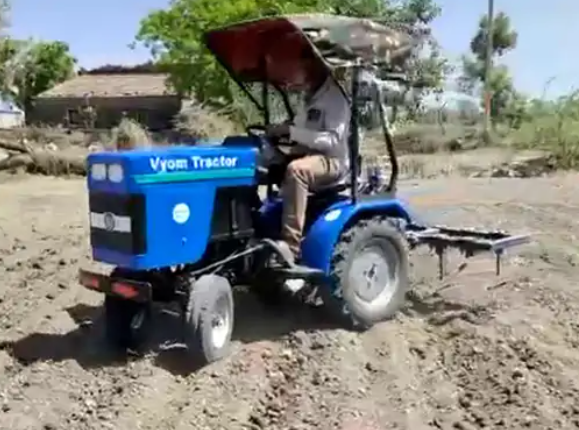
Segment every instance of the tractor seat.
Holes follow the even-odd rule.
[[[322,199],[328,197],[330,197],[345,191],[350,188],[350,184],[349,177],[350,173],[349,171],[344,174],[337,180],[332,183],[316,189],[311,191],[309,195],[313,197]]]
[[[351,185],[350,180],[350,171],[347,171],[339,177],[336,181],[310,191],[307,195],[316,199],[320,199],[331,198],[349,189]],[[263,166],[258,166],[257,171],[257,177],[260,184],[265,184],[272,183],[280,187],[283,180],[283,176],[285,172],[285,165],[274,165],[267,168]]]
[[[238,135],[240,136],[229,136],[224,139],[221,146],[228,147],[259,147],[260,143],[258,137],[253,136]]]

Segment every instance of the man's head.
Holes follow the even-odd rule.
[[[306,90],[309,96],[313,95],[324,83],[327,78],[327,69],[309,46],[305,46],[302,50],[300,62],[301,62],[303,71],[307,75],[308,83],[308,89]]]
[[[269,67],[275,70],[275,75],[290,83],[292,87],[302,88],[309,94],[315,93],[324,82],[327,76],[326,69],[308,46],[301,47],[300,50],[292,55],[290,49],[285,50],[280,46],[276,54],[269,58],[271,63]],[[295,45],[290,47],[295,49]]]

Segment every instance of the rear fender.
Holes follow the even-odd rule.
[[[409,223],[412,218],[409,209],[398,199],[363,201],[353,205],[350,201],[336,203],[323,212],[311,226],[302,242],[301,251],[301,264],[320,270],[329,275],[333,251],[343,230],[361,219],[379,215],[396,218],[400,218]]]

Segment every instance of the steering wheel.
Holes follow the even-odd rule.
[[[280,153],[284,156],[287,156],[289,151],[292,146],[295,146],[295,144],[284,137],[273,138],[266,136],[266,126],[259,124],[251,124],[246,127],[246,133],[250,136],[252,136],[258,139],[260,143],[260,147],[263,147],[263,140],[266,139],[275,150]]]
[[[266,127],[264,125],[258,124],[251,124],[247,126],[246,127],[246,133],[250,136],[260,137],[258,138],[264,137],[266,131]]]

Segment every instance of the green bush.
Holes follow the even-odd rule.
[[[557,167],[564,169],[579,169],[579,91],[570,95],[562,97],[554,101],[532,101],[528,107],[525,117],[516,129],[511,130],[509,140],[516,146],[521,148],[545,150],[552,154],[557,163]]]

